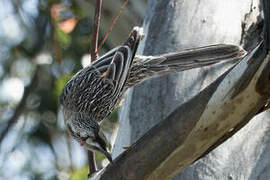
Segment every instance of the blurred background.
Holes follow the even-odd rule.
[[[67,134],[61,113],[58,106],[58,98],[64,85],[70,77],[80,69],[90,63],[90,47],[93,19],[95,0],[0,0],[0,118],[0,179],[18,179],[22,180],[35,179],[85,179],[88,173],[86,152]],[[98,55],[101,55],[124,41],[133,27],[141,25],[146,6],[146,0],[131,0],[116,24],[111,34]],[[117,14],[124,1],[120,0],[103,0],[99,42],[101,42]],[[117,109],[102,126],[112,143],[118,127]],[[104,164],[104,157],[100,154],[96,153],[99,168]]]

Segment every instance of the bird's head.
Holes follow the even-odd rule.
[[[87,149],[87,150],[96,151],[103,153],[110,162],[112,163],[112,158],[110,153],[109,152],[109,148],[110,146],[102,130],[96,122],[94,125],[92,123],[91,126],[86,125],[88,124],[80,124],[80,125],[76,123],[77,124],[66,123],[68,131],[69,131],[70,135],[80,143],[80,145]],[[77,122],[79,121],[74,121]]]

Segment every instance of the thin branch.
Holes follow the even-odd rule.
[[[118,14],[115,18],[112,24],[109,29],[109,30],[106,34],[104,38],[99,46],[99,48],[97,50],[98,53],[99,51],[102,47],[108,37],[112,31],[117,21],[125,8],[128,2],[128,0],[126,0],[120,9]]]
[[[94,62],[97,58],[98,54],[97,53],[98,37],[100,21],[101,11],[102,0],[96,0],[96,4],[94,20],[94,26],[93,24],[94,29],[92,34],[91,51],[91,62]]]
[[[92,34],[91,51],[91,62],[94,62],[97,58],[98,54],[97,50],[98,42],[98,38],[99,30],[100,20],[101,12],[102,0],[96,0],[96,5],[94,19],[94,23],[93,27],[94,29]],[[96,172],[97,171],[97,167],[95,159],[95,155],[94,152],[90,151],[88,151],[88,160],[89,172],[88,176],[90,176]]]
[[[19,118],[23,111],[26,103],[26,101],[29,96],[35,89],[38,83],[38,71],[39,73],[40,66],[37,66],[30,84],[24,89],[24,93],[22,98],[13,115],[9,120],[6,127],[5,128],[1,133],[0,136],[0,146],[4,138],[7,134],[11,127],[16,123],[18,118]]]

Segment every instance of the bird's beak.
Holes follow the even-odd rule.
[[[103,153],[108,160],[112,163],[112,158],[110,153],[109,152],[108,147],[110,146],[108,142],[101,129],[100,129],[98,133],[95,134],[95,138],[93,141],[93,138],[87,138],[86,141],[82,140],[81,140],[80,144],[85,147],[85,148],[89,150],[96,151]]]
[[[100,146],[101,147],[100,151],[100,153],[101,151],[112,164],[112,159],[111,155],[108,151],[109,148],[110,150],[110,145],[105,136],[102,130],[103,129],[100,129],[98,135],[96,136],[96,140],[97,142]]]
[[[81,141],[81,145],[83,144],[83,146],[87,149],[92,151],[96,151],[101,153],[104,154],[107,159],[112,163],[112,159],[111,155],[108,151],[106,147],[106,145],[104,141],[100,137],[96,137],[96,139],[93,143],[93,140],[90,138],[87,139],[85,143],[83,143]]]
[[[112,163],[113,163],[111,155],[108,151],[103,151],[102,153],[104,154],[111,164]]]

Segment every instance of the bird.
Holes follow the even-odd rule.
[[[62,91],[59,99],[66,127],[69,134],[85,148],[89,150],[103,153],[108,160],[112,163],[112,158],[108,148],[109,144],[99,124],[109,116],[127,89],[136,85],[143,81],[153,77],[200,67],[211,65],[223,61],[233,60],[242,58],[247,53],[240,47],[235,45],[219,44],[185,50],[178,52],[169,53],[156,56],[138,56],[136,53],[139,43],[145,36],[141,27],[134,27],[127,39],[123,44],[111,50],[86,67],[80,70],[67,82]]]

